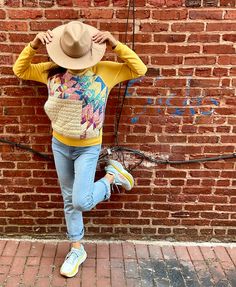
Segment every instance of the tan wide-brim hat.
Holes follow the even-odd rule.
[[[90,25],[82,23],[81,21],[72,21],[66,24],[59,26],[52,30],[53,37],[51,42],[48,44],[46,44],[46,48],[49,55],[53,62],[55,62],[57,65],[67,69],[75,69],[73,70],[84,69],[93,66],[101,60],[105,53],[106,49],[106,43],[104,42],[100,44],[96,43],[92,40],[92,36],[98,33],[99,31],[98,29]]]

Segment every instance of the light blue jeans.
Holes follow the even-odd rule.
[[[101,201],[106,200],[110,197],[110,182],[104,177],[94,183],[97,163],[101,149],[101,144],[90,146],[77,147],[65,145],[53,137],[52,140],[52,149],[57,173],[64,203],[64,211],[67,228],[67,237],[70,241],[75,242],[83,238],[84,234],[84,227],[82,213],[84,211],[89,211]]]

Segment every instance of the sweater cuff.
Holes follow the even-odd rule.
[[[36,53],[37,51],[37,49],[35,49],[31,46],[30,41],[26,47],[30,50],[30,52],[34,53],[32,52]]]
[[[117,44],[114,49],[113,47],[112,50],[116,52],[116,51],[120,49],[118,48],[122,45],[123,45],[119,40]]]

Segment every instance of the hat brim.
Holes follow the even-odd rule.
[[[64,28],[66,24],[54,28],[52,31],[53,35],[52,41],[46,45],[46,47],[48,54],[54,63],[58,64],[57,65],[67,69],[84,69],[93,66],[101,60],[105,53],[106,49],[106,42],[100,44],[96,43],[92,40],[92,49],[88,53],[83,56],[78,58],[74,58],[70,57],[64,53],[61,47],[60,42],[60,38],[63,32]],[[88,32],[90,33],[91,37],[99,31],[99,30],[92,26],[86,24],[82,24],[87,26]]]

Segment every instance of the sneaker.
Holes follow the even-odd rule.
[[[127,190],[131,190],[133,188],[134,184],[134,180],[132,175],[123,168],[122,164],[115,160],[108,160],[108,164],[105,168],[106,172],[111,174],[115,177],[113,182],[111,183],[114,184],[115,184],[118,189],[117,185],[121,185],[123,187]]]
[[[82,244],[81,245],[79,249],[72,247],[71,250],[66,256],[65,260],[60,269],[60,274],[67,277],[72,277],[76,275],[78,271],[80,265],[86,260],[87,256],[87,254]]]

